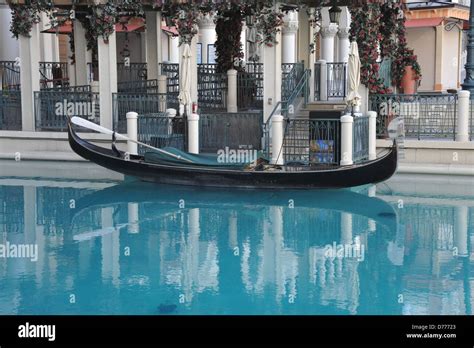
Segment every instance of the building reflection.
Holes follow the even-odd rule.
[[[34,280],[36,291],[45,293],[50,289],[64,288],[70,291],[100,281],[104,293],[96,295],[114,297],[107,305],[116,308],[129,308],[120,301],[121,292],[131,291],[137,287],[145,287],[157,304],[168,301],[185,304],[188,311],[207,311],[203,304],[212,296],[225,314],[234,311],[256,313],[267,305],[269,312],[287,312],[294,308],[301,313],[314,314],[340,313],[355,314],[471,314],[473,279],[470,269],[474,256],[470,245],[474,236],[474,203],[462,200],[417,201],[417,197],[406,197],[402,210],[397,208],[400,198],[396,195],[376,195],[373,188],[354,195],[355,201],[334,197],[341,205],[330,209],[316,201],[292,208],[269,195],[253,196],[243,202],[234,202],[232,195],[213,193],[212,202],[196,196],[184,208],[179,206],[180,195],[167,194],[153,199],[122,196],[109,199],[108,187],[90,191],[67,182],[61,187],[37,186],[14,182],[0,186],[0,229],[2,242],[37,243],[39,251],[38,261],[0,259],[0,275],[6,282],[5,295],[0,297],[0,313],[16,313],[24,310],[25,298],[33,293],[24,290],[21,284],[25,277]],[[364,253],[335,255],[329,252],[334,246]],[[373,214],[361,214],[354,203],[361,198]],[[70,208],[70,201],[89,203],[82,208]],[[304,201],[303,197],[294,196],[295,202]],[[390,211],[379,209],[392,206]]]

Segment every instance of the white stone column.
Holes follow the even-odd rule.
[[[350,47],[349,32],[350,28],[340,28],[338,34],[339,43],[338,56],[338,62],[343,62],[347,63],[349,57]]]
[[[216,41],[217,36],[215,28],[216,27],[214,21],[214,16],[208,14],[200,17],[198,22],[199,30],[199,36],[198,41],[201,45],[202,49],[201,56],[203,65],[209,63],[208,57],[208,53],[207,51],[208,45],[214,45]]]
[[[281,101],[282,70],[281,67],[282,61],[281,38],[281,31],[276,34],[276,44],[271,47],[263,44],[262,53],[264,76],[264,98],[263,102],[264,106],[264,122],[266,122],[277,103]]]
[[[322,59],[329,63],[334,62],[335,37],[338,31],[338,25],[334,23],[330,23],[329,25],[324,27],[321,29],[322,41],[321,55]]]
[[[59,61],[57,54],[56,48],[58,39],[57,35],[48,33],[40,33],[40,40],[41,52],[40,61],[47,62],[55,62]],[[41,13],[40,31],[42,31],[50,28],[50,20],[45,12]]]
[[[463,90],[458,92],[458,96],[459,100],[458,105],[458,110],[456,126],[456,141],[461,142],[469,142],[469,133],[470,97],[470,91]]]
[[[376,123],[377,113],[374,111],[370,111],[368,112],[369,120],[369,150],[368,157],[369,155],[369,160],[373,160],[376,159]]]
[[[109,37],[106,43],[102,37],[98,37],[99,82],[100,116],[100,125],[107,128],[112,129],[113,125],[113,115],[112,94],[117,92],[117,68],[116,45],[116,34],[114,31]]]
[[[20,35],[19,39],[20,51],[20,69],[22,118],[22,131],[35,131],[34,98],[34,91],[40,91],[40,85],[39,63],[40,55],[39,30],[39,24],[33,24],[30,34],[30,37]]]
[[[227,70],[228,84],[227,82],[228,87],[227,98],[227,112],[231,113],[235,113],[238,112],[237,99],[237,70],[233,69],[232,69],[228,71]]]
[[[159,74],[159,65],[162,61],[162,52],[161,29],[161,12],[157,11],[146,11],[146,51],[147,73],[147,78],[150,80],[157,79]]]
[[[180,52],[179,45],[179,37],[177,36],[170,36],[169,38],[170,42],[169,53],[169,62],[174,64],[178,64],[179,62],[179,56]]]
[[[328,99],[328,74],[327,63],[325,60],[322,60],[318,61],[320,72],[319,79],[320,77],[319,86],[319,96],[318,96],[320,101],[327,101]]]
[[[353,163],[353,117],[349,115],[345,115],[341,117],[341,157],[340,166],[350,165],[354,164]]]
[[[87,50],[86,32],[82,24],[79,20],[74,20],[74,35],[75,57],[75,63],[76,85],[88,85],[88,63],[92,62],[91,52]]]
[[[284,18],[284,23],[282,29],[282,63],[297,63],[297,44],[298,22],[298,16],[296,12],[292,11],[287,14]]]

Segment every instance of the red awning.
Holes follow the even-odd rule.
[[[443,22],[444,18],[438,18],[440,17],[436,18],[431,18],[413,19],[407,20],[405,24],[407,29],[408,28],[412,28],[429,27],[434,27],[438,26]]]
[[[120,23],[116,24],[115,27],[116,32],[140,32],[145,30],[145,24],[143,19],[139,18],[134,18],[129,21],[125,26]],[[63,24],[58,27],[53,27],[42,31],[42,33],[63,34],[68,34],[72,32],[72,22],[69,20]]]
[[[176,28],[176,27],[172,26],[174,27],[162,26],[162,30],[168,34],[174,36],[179,36],[178,32]]]

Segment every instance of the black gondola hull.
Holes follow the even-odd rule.
[[[163,184],[220,187],[256,188],[263,189],[297,189],[320,188],[342,188],[358,186],[385,181],[396,172],[397,164],[397,155],[396,146],[392,147],[386,155],[378,159],[361,164],[324,170],[286,171],[247,171],[197,167],[164,165],[145,162],[142,156],[132,156],[127,160],[118,156],[111,150],[100,147],[81,139],[69,125],[68,132],[70,145],[74,152],[86,159],[108,169],[149,182],[154,182]]]

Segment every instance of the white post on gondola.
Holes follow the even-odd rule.
[[[368,143],[369,147],[368,156],[369,156],[369,160],[375,160],[376,158],[376,123],[377,113],[374,111],[369,111],[368,114],[369,118],[368,133],[369,139]]]
[[[127,126],[127,136],[132,140],[138,141],[138,124],[137,126],[138,120],[138,114],[135,112],[129,112],[126,114]],[[127,142],[127,152],[130,154],[138,154],[138,146],[136,142],[128,141]]]
[[[190,153],[199,154],[199,115],[197,114],[192,114],[188,116],[188,152]]]
[[[271,163],[277,165],[284,165],[284,151],[283,146],[284,130],[283,123],[285,118],[281,115],[274,115],[271,120],[271,125],[272,147],[272,154]]]
[[[340,118],[341,126],[341,158],[340,165],[342,166],[353,165],[353,117],[349,115],[345,115]]]

